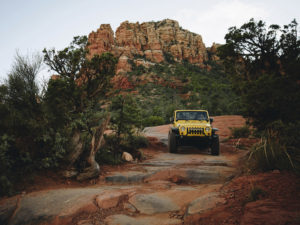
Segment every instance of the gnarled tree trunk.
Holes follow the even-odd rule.
[[[98,163],[96,162],[95,158],[96,152],[100,149],[104,142],[104,133],[110,121],[110,115],[108,115],[105,120],[101,125],[97,127],[95,132],[94,133],[91,141],[90,150],[89,156],[87,157],[87,161],[90,166],[84,169],[84,171],[77,176],[77,180],[81,181],[84,180],[94,178],[98,176],[100,172],[100,168]]]
[[[81,133],[80,130],[76,130],[73,135],[71,141],[72,150],[66,158],[66,168],[62,171],[62,175],[66,178],[70,178],[75,177],[78,175],[78,172],[74,166],[74,164],[78,159],[83,152],[83,145],[81,137]]]

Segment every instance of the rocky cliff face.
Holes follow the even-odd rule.
[[[187,60],[191,63],[202,66],[204,61],[208,59],[207,51],[201,36],[181,28],[177,21],[167,19],[159,22],[131,23],[126,21],[121,24],[114,33],[109,24],[102,24],[98,30],[89,34],[89,58],[96,54],[101,54],[105,52],[110,52],[120,59],[117,66],[117,73],[129,71],[131,67],[127,60],[137,58],[144,59],[145,64],[150,63],[146,61],[157,63],[161,62],[171,55],[177,61]],[[138,61],[141,65],[141,60]]]

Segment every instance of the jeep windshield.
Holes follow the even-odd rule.
[[[181,120],[208,120],[207,112],[201,111],[178,111],[180,112],[176,112],[176,121]]]

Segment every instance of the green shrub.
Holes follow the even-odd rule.
[[[111,135],[106,135],[104,136],[105,140],[105,145],[97,152],[96,157],[96,161],[100,164],[109,164],[114,165],[122,163],[121,156],[123,151],[129,152],[135,158],[141,159],[144,157],[142,152],[138,149],[142,148],[147,147],[149,143],[147,138],[143,136],[130,135],[126,137],[122,136],[120,140],[119,140],[117,135],[113,134]]]
[[[141,75],[147,71],[145,67],[142,65],[140,65],[136,67],[136,75]]]
[[[163,125],[164,123],[164,119],[162,117],[158,116],[151,116],[147,117],[146,119],[144,119],[142,123],[144,127],[154,126]]]
[[[13,194],[13,186],[11,182],[7,177],[6,175],[2,175],[1,177],[0,175],[0,196],[4,196],[7,195],[9,196]]]
[[[299,151],[300,141],[299,139],[300,131],[299,129],[300,121],[296,121],[293,123],[285,124],[281,121],[276,121],[269,125],[265,132],[264,132],[260,142],[253,146],[251,153],[249,158],[254,160],[255,165],[254,169],[258,168],[264,171],[277,169],[282,170],[293,170],[299,173],[300,169],[300,155]]]
[[[251,131],[248,125],[241,127],[232,127],[228,128],[231,130],[231,137],[234,138],[246,138],[250,136],[251,132]]]
[[[120,147],[118,137],[114,134],[110,135],[104,135],[105,144],[96,154],[95,159],[101,166],[101,164],[116,165],[121,163],[122,162],[121,157]]]
[[[281,120],[286,123],[300,119],[300,101],[296,100],[300,98],[299,77],[300,64],[299,57],[300,43],[298,33],[298,24],[295,19],[288,24],[281,27],[275,24],[267,26],[265,22],[260,20],[256,21],[253,19],[239,27],[231,27],[225,36],[226,44],[220,46],[217,50],[225,68],[226,73],[228,74],[235,92],[240,97],[242,109],[241,110],[242,115],[251,119],[251,123],[257,130],[265,130],[267,126],[277,120]],[[272,48],[276,45],[276,49]],[[262,39],[261,37],[267,37]]]
[[[6,135],[4,135],[0,137],[0,196],[7,195],[11,195],[13,191],[12,179],[16,177],[11,177],[12,171],[16,160],[11,154],[12,152],[11,145],[14,139],[13,138]]]
[[[121,146],[120,147],[122,151],[125,151],[130,153],[133,157],[133,158],[141,160],[144,158],[143,152],[139,149],[142,148],[144,148],[148,146],[149,144],[147,137],[135,135],[131,135],[129,136],[121,142]]]
[[[164,52],[164,57],[166,62],[171,63],[171,64],[175,62],[173,55],[169,54],[171,53]]]
[[[37,161],[36,163],[39,168],[39,169],[56,168],[58,167],[60,163],[63,159],[66,154],[66,149],[69,143],[67,132],[62,133],[58,132],[54,132],[50,129],[43,134],[39,137],[36,138],[36,142],[41,146],[39,163]]]
[[[130,153],[135,158],[139,158],[139,155],[138,150],[141,148],[147,147],[148,146],[148,142],[147,138],[143,136],[129,135],[129,136],[122,138],[121,143],[120,141],[119,151],[123,152],[125,151]]]
[[[121,154],[119,153],[115,153],[110,150],[111,149],[105,148],[101,148],[96,154],[95,160],[101,165],[118,165],[122,163]]]
[[[149,143],[148,139],[144,136],[130,136],[128,142],[128,143],[136,149],[148,147]]]

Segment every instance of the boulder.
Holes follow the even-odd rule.
[[[189,215],[197,213],[202,213],[216,207],[217,204],[223,204],[225,203],[225,199],[219,196],[219,193],[215,192],[211,192],[198,198],[191,202],[187,208],[187,210],[186,214]]]
[[[141,213],[150,215],[152,214],[169,212],[174,211],[180,210],[179,206],[168,197],[160,195],[154,194],[138,194],[129,199],[129,202]]]
[[[133,158],[131,154],[127,152],[123,152],[122,157],[123,160],[129,162],[133,161]]]
[[[124,198],[128,195],[120,192],[105,192],[103,193],[102,193],[96,197],[96,201],[98,206],[99,207],[103,209],[107,209],[112,208],[117,206],[121,198]]]

